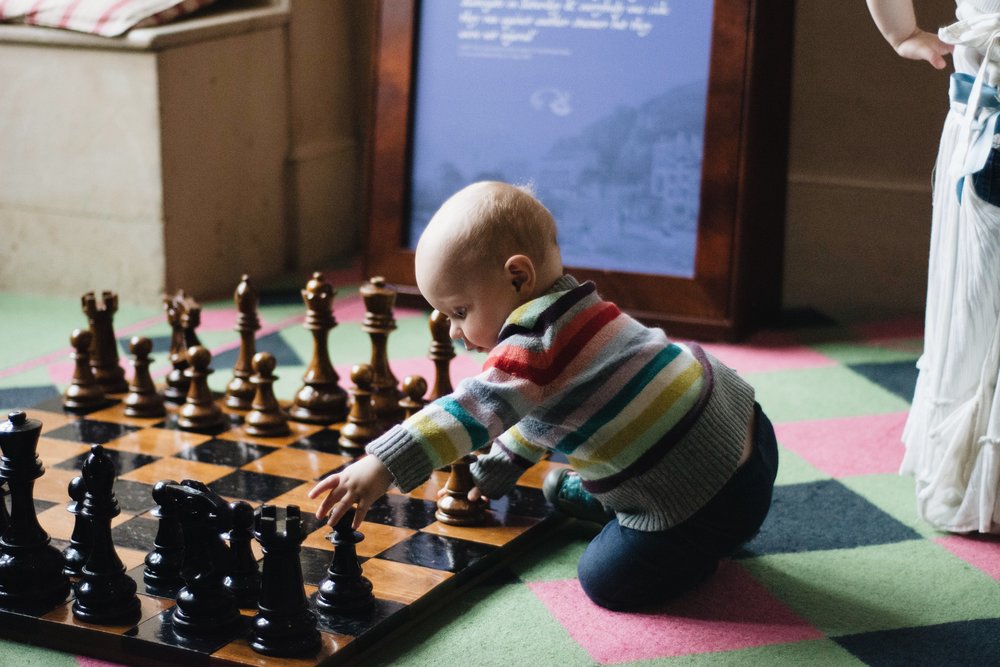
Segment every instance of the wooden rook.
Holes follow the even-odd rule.
[[[389,334],[397,328],[393,313],[397,293],[395,289],[389,287],[383,277],[379,276],[370,279],[360,290],[366,309],[362,329],[370,335],[372,349],[371,365],[372,369],[372,399],[375,413],[384,430],[390,425],[401,421],[402,413],[399,407],[399,401],[402,396],[398,386],[398,381],[392,372],[388,362],[387,343]]]
[[[126,568],[118,556],[112,538],[111,527],[112,519],[120,514],[120,507],[113,490],[117,473],[114,463],[100,444],[94,444],[82,467],[84,492],[79,513],[90,523],[91,539],[90,552],[82,572],[82,577],[76,584],[72,612],[74,617],[84,622],[105,625],[131,625],[140,619],[140,601],[136,593],[137,583],[126,574]]]
[[[404,378],[402,385],[403,398],[400,400],[399,405],[403,412],[403,418],[407,419],[412,416],[422,408],[426,403],[423,398],[427,390],[427,383],[422,376],[416,375],[409,375]]]
[[[74,351],[71,355],[75,365],[72,379],[63,396],[63,407],[69,411],[78,412],[85,412],[108,404],[103,388],[97,383],[89,362],[91,344],[93,336],[91,331],[84,329],[75,329],[70,337],[70,341]]]
[[[352,367],[351,378],[353,383],[351,408],[347,418],[347,422],[341,430],[338,444],[341,450],[348,455],[355,456],[362,454],[366,445],[381,434],[372,402],[372,368],[367,364],[358,364]]]
[[[37,447],[42,425],[39,420],[29,419],[24,411],[15,411],[8,414],[8,420],[0,425],[0,482],[7,483],[11,498],[10,522],[0,537],[0,607],[22,611],[45,609],[66,599],[70,587],[68,578],[63,572],[63,558],[59,550],[50,544],[50,537],[39,524],[33,502],[34,481],[44,474],[44,468],[37,455]]]
[[[372,582],[363,575],[363,571],[358,559],[356,545],[364,539],[363,535],[352,528],[356,510],[352,508],[346,512],[334,528],[331,540],[334,546],[334,552],[325,577],[320,583],[316,598],[316,607],[323,616],[334,616],[364,613],[373,607],[375,601]]]
[[[475,502],[468,500],[468,493],[474,486],[474,481],[469,467],[477,458],[473,455],[467,455],[452,463],[450,475],[445,488],[445,494],[439,499],[435,516],[440,522],[450,525],[463,526],[479,525],[485,521],[487,503],[481,498]]]
[[[189,378],[185,373],[189,366],[188,351],[193,347],[200,345],[196,331],[200,323],[201,306],[192,298],[186,296],[183,290],[179,290],[173,295],[164,295],[164,307],[171,330],[170,357],[172,368],[166,379],[166,386],[164,390],[164,398],[171,403],[179,404],[184,402],[190,382]]]
[[[251,379],[256,391],[252,406],[252,410],[247,414],[244,425],[244,430],[250,435],[267,437],[286,435],[290,432],[285,414],[274,394],[273,385],[275,380],[274,371],[276,364],[275,358],[270,352],[260,352],[253,357],[253,367],[254,373]]]
[[[183,371],[188,379],[189,386],[185,401],[178,413],[177,424],[182,430],[201,431],[217,428],[225,423],[224,414],[215,401],[208,384],[208,376],[213,372],[209,367],[212,359],[211,354],[205,347],[198,345],[189,349],[187,357],[191,365]]]
[[[132,356],[133,378],[129,386],[125,400],[124,414],[129,417],[142,418],[155,418],[164,416],[166,412],[163,397],[159,394],[150,374],[152,343],[150,339],[145,337],[135,336],[130,339],[129,350]]]
[[[290,411],[291,419],[302,422],[318,424],[328,424],[343,421],[347,413],[347,396],[345,390],[339,386],[339,378],[330,360],[328,344],[328,334],[337,324],[332,310],[335,291],[319,272],[314,272],[301,293],[307,309],[304,326],[313,336],[313,355],[303,379],[304,384],[295,395]]]
[[[255,534],[264,552],[260,597],[257,613],[253,620],[250,643],[252,649],[265,655],[280,657],[302,657],[315,655],[321,647],[321,637],[316,625],[316,616],[310,609],[305,594],[300,559],[301,544],[306,536],[302,528],[299,506],[290,505],[285,509],[283,522],[279,522],[277,508],[272,505],[264,505],[256,522]],[[283,530],[279,529],[279,523],[284,523]]]
[[[429,401],[435,400],[453,392],[452,382],[450,376],[450,364],[456,355],[452,339],[450,337],[450,319],[438,310],[434,310],[429,317],[429,328],[431,333],[432,341],[429,352],[429,357],[435,366],[435,381]]]
[[[235,329],[240,337],[240,346],[238,356],[233,369],[233,376],[226,387],[225,405],[231,409],[243,411],[250,410],[256,389],[250,380],[253,373],[252,361],[255,354],[255,332],[261,328],[258,312],[259,298],[257,292],[250,282],[249,276],[244,274],[234,293],[234,300],[238,313]]]
[[[128,389],[124,371],[119,362],[118,343],[114,333],[113,318],[118,308],[118,296],[114,292],[104,291],[99,300],[92,291],[88,291],[80,298],[83,311],[87,317],[90,329],[93,334],[90,351],[90,363],[97,381],[105,392],[115,394],[125,393]]]

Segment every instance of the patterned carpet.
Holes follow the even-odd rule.
[[[903,452],[899,440],[915,378],[914,363],[921,345],[919,321],[842,325],[808,313],[786,328],[765,331],[740,345],[705,344],[705,348],[741,372],[756,387],[758,399],[776,426],[782,458],[771,513],[760,534],[701,589],[653,614],[623,614],[603,610],[586,601],[576,579],[575,564],[597,527],[568,521],[524,558],[363,656],[362,664],[452,665],[715,665],[758,664],[977,665],[1000,664],[1000,539],[937,533],[915,517],[912,480],[895,474]],[[0,330],[0,408],[28,407],[58,396],[71,378],[69,332],[86,324],[77,300],[0,294],[4,325]],[[298,388],[313,348],[297,290],[276,290],[263,294],[258,349],[273,352],[278,362],[277,396],[287,399]],[[399,329],[390,336],[389,360],[397,377],[416,372],[433,378],[425,313],[400,308],[396,313]],[[370,346],[360,324],[364,308],[354,288],[339,293],[334,312],[340,324],[330,335],[331,357],[343,378],[353,363],[369,360]],[[158,308],[122,305],[114,322],[122,343],[135,334],[154,339],[154,378],[165,375],[169,330]],[[214,368],[224,370],[234,362],[238,341],[232,302],[205,304],[199,336],[215,355]],[[0,664],[102,664],[91,659],[0,641]],[[452,365],[454,379],[476,372],[483,356],[462,352]],[[220,371],[211,377],[212,388],[221,390],[230,375]]]

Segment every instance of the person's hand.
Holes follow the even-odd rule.
[[[953,52],[954,46],[944,42],[936,35],[922,30],[917,30],[894,47],[898,55],[908,59],[917,60],[925,60],[937,69],[942,69],[947,65],[944,56]]]
[[[331,526],[336,524],[352,505],[358,505],[352,527],[357,530],[371,505],[385,493],[393,481],[393,476],[381,461],[374,456],[368,455],[347,466],[343,471],[328,476],[315,485],[308,493],[309,498],[314,499],[324,492],[328,491],[315,513],[316,519],[323,520],[329,514],[327,521]]]

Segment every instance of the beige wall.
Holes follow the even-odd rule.
[[[930,174],[946,109],[947,72],[937,72],[928,65],[899,58],[877,32],[862,1],[835,2],[797,0],[794,54],[785,256],[784,301],[785,306],[810,306],[835,315],[867,317],[898,312],[921,312],[924,299],[931,210]],[[949,22],[954,13],[954,0],[918,0],[918,21],[930,30]]]

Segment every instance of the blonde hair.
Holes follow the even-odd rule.
[[[434,217],[443,213],[447,224],[452,225],[453,255],[461,252],[461,259],[480,263],[495,261],[504,262],[508,257],[518,254],[526,255],[540,268],[558,252],[557,229],[552,213],[536,198],[532,185],[514,185],[497,181],[482,181],[468,186],[449,198]]]

